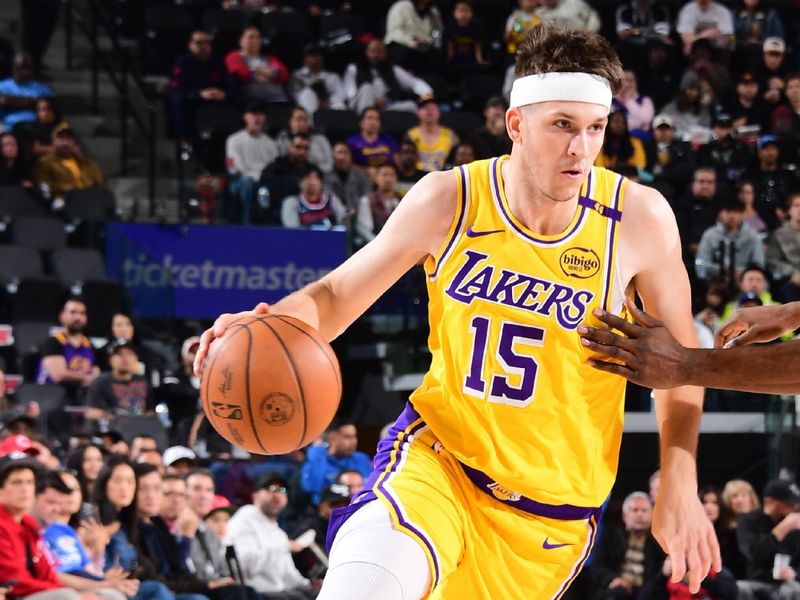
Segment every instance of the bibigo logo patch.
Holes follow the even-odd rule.
[[[595,275],[599,272],[601,263],[597,254],[591,249],[577,247],[573,247],[566,250],[562,253],[559,262],[561,268],[565,275],[582,279],[586,279]]]

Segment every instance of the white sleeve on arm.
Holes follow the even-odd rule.
[[[374,222],[371,211],[368,196],[364,196],[359,200],[355,225],[356,233],[367,242],[375,238],[374,230]]]
[[[734,26],[733,17],[731,11],[727,8],[723,6],[720,6],[720,12],[722,13],[719,20],[719,25],[720,33],[724,35],[734,35]]]
[[[676,29],[679,34],[689,33],[694,34],[695,32],[695,15],[693,9],[693,2],[685,5],[680,11],[678,16]]]
[[[404,89],[409,90],[418,96],[423,96],[432,95],[433,91],[429,84],[423,80],[412,75],[402,67],[394,66],[393,69],[395,76],[398,82]]]
[[[348,102],[352,102],[356,97],[358,89],[357,82],[357,67],[355,64],[351,64],[346,68],[343,80],[343,88],[346,99]]]
[[[298,211],[298,200],[296,196],[289,196],[283,200],[281,208],[281,219],[283,227],[292,228],[299,228],[301,224]]]
[[[387,44],[393,42],[395,42],[409,47],[414,41],[413,37],[407,33],[409,21],[412,17],[411,12],[416,10],[411,2],[406,3],[399,1],[392,5],[387,15],[386,26],[386,34],[383,41]]]
[[[236,133],[229,135],[226,141],[226,166],[230,174],[237,174],[242,172],[244,163],[240,145],[236,143],[237,141]]]

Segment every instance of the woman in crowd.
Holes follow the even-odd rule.
[[[289,81],[289,72],[286,66],[276,57],[270,54],[262,52],[262,37],[258,28],[254,26],[249,26],[244,29],[240,38],[240,49],[232,51],[224,58],[228,71],[241,87],[245,97],[270,102],[287,102],[289,98],[284,87]]]
[[[102,448],[93,444],[84,444],[76,448],[68,455],[66,464],[67,468],[75,473],[80,485],[81,493],[84,498],[89,498],[93,496],[94,486],[96,481],[103,466],[104,458]]]
[[[735,527],[738,516],[751,512],[761,507],[760,501],[754,489],[750,483],[744,480],[739,479],[735,479],[727,482],[723,490],[722,495],[723,502],[728,512],[729,523],[731,527]]]
[[[144,372],[149,382],[153,384],[151,375],[156,361],[154,354],[140,341],[132,316],[122,312],[113,314],[111,321],[108,341],[96,354],[101,371],[110,371],[109,359],[111,350],[115,344],[122,342],[130,342],[135,348],[137,356],[144,367]]]
[[[761,234],[766,234],[767,227],[765,222],[755,208],[755,191],[754,184],[748,180],[740,180],[736,185],[736,196],[742,202],[744,209],[742,217],[743,222],[748,224],[752,228]]]
[[[33,176],[31,167],[29,163],[20,153],[20,146],[17,138],[12,132],[5,132],[0,135],[0,185],[16,185],[28,188],[33,187]]]
[[[682,78],[679,93],[672,101],[665,105],[661,112],[672,119],[674,126],[676,139],[685,141],[689,141],[697,128],[703,128],[710,131],[711,121],[710,113],[702,101],[700,80],[695,73],[689,72]]]
[[[636,75],[632,69],[625,69],[623,73],[623,83],[621,89],[613,98],[612,109],[623,112],[627,119],[627,125],[632,134],[638,137],[648,136],[652,120],[655,114],[655,108],[651,97],[639,93]]]
[[[707,516],[713,524],[720,546],[723,567],[731,571],[737,579],[745,577],[745,561],[739,550],[735,527],[731,527],[731,521],[730,516],[719,489],[713,486],[706,486],[700,489],[699,496]]]
[[[297,106],[292,109],[286,125],[277,135],[276,142],[281,156],[287,155],[293,134],[303,133],[309,136],[310,146],[309,160],[325,173],[329,173],[333,168],[332,148],[326,136],[313,131],[310,116],[304,108]]]
[[[646,166],[646,154],[643,145],[640,140],[631,136],[628,129],[628,123],[625,115],[622,111],[611,112],[608,118],[608,125],[605,132],[605,137],[602,148],[595,162],[596,166],[611,168],[630,167],[643,170]]]
[[[30,152],[33,156],[38,157],[53,151],[53,131],[57,128],[69,128],[69,124],[62,117],[52,98],[39,98],[36,102],[36,120],[30,130],[30,147],[22,149],[26,152]]]

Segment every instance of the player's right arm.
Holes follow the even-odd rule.
[[[442,246],[454,219],[456,208],[456,179],[451,171],[429,173],[407,193],[376,238],[325,277],[282,299],[271,307],[261,302],[254,310],[236,314],[222,314],[211,328],[203,333],[194,364],[197,374],[201,371],[204,358],[213,339],[223,335],[226,327],[233,321],[242,316],[267,313],[288,315],[300,319],[316,329],[329,341],[337,337],[405,273],[413,266],[431,255],[436,256]]]

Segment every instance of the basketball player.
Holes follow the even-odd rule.
[[[635,290],[686,346],[695,345],[687,276],[681,260],[679,236],[671,208],[657,192],[592,165],[600,149],[612,96],[622,82],[621,64],[606,40],[592,33],[536,27],[520,46],[506,124],[513,146],[511,155],[428,174],[410,190],[376,239],[327,276],[270,307],[260,304],[252,313],[290,314],[317,328],[329,341],[339,335],[412,266],[424,260],[429,292],[431,368],[376,454],[374,473],[348,506],[332,515],[330,567],[320,597],[324,600],[478,598],[548,599],[561,597],[584,563],[594,543],[600,510],[614,483],[622,430],[624,378],[592,369],[576,329],[597,306],[622,315],[626,294]],[[702,388],[685,387],[658,393],[662,485],[653,525],[654,534],[671,557],[676,582],[687,573],[694,592],[711,568],[721,569],[717,541],[697,497],[695,453],[702,402]],[[236,316],[223,315],[204,333],[196,366],[198,372],[210,344]]]
[[[699,385],[716,388],[778,394],[796,394],[800,388],[800,342],[796,341],[770,346],[748,346],[748,344],[773,340],[785,333],[800,327],[800,301],[787,304],[740,309],[717,333],[715,351],[684,347],[672,336],[663,323],[638,309],[631,303],[629,308],[637,324],[627,322],[605,312],[597,315],[601,321],[625,334],[626,338],[607,330],[584,325],[579,328],[586,347],[622,362],[593,361],[593,365],[600,370],[621,375],[641,385],[653,388],[668,388],[683,385]]]

